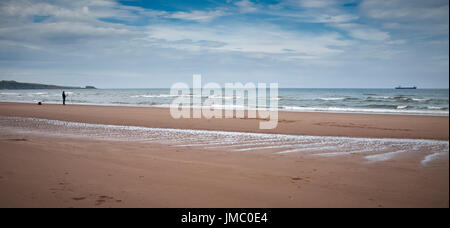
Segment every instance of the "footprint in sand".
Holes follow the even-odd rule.
[[[303,181],[304,183],[308,183],[311,181],[307,179],[311,178],[309,177],[304,178],[298,177],[291,177],[291,183],[295,184],[300,181]],[[301,187],[299,183],[297,186],[298,189],[301,189]]]
[[[94,205],[99,206],[103,204],[108,202],[111,203],[109,202],[114,202],[119,203],[123,201],[121,200],[116,199],[113,197],[102,195],[101,197],[100,195],[96,201],[96,204]]]
[[[282,123],[292,123],[297,121],[294,120],[290,120],[282,119],[277,122]]]
[[[21,138],[23,139],[19,138],[17,139],[7,139],[7,141],[20,142],[27,141],[29,140],[25,139]]]

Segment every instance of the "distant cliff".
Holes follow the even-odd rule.
[[[20,89],[96,89],[96,88],[92,86],[80,87],[71,87],[65,86],[49,85],[33,83],[24,83],[13,81],[7,81],[3,80],[1,81],[0,82],[0,89],[7,89],[11,90]]]

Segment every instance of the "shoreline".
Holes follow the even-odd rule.
[[[441,111],[439,112],[414,110],[406,111],[393,110],[385,109],[387,110],[373,109],[370,111],[362,109],[361,110],[353,109],[354,111],[323,110],[326,108],[318,108],[310,107],[296,108],[289,107],[291,108],[282,108],[277,111],[282,112],[305,113],[319,113],[342,114],[351,114],[384,115],[396,115],[429,116],[439,116],[450,117],[450,111]],[[66,105],[91,106],[116,107],[129,107],[154,108],[169,109],[168,104],[151,105],[131,104],[121,104],[99,103],[69,103]],[[36,104],[36,102],[22,101],[0,101],[0,103],[7,103]],[[43,105],[59,105],[61,102],[47,102]],[[218,108],[221,110],[227,110],[227,108]],[[264,110],[262,109],[254,108],[253,110]],[[246,108],[245,111],[249,111]]]
[[[277,128],[270,130],[260,130],[258,126],[260,119],[237,118],[227,119],[172,119],[167,108],[145,107],[113,106],[83,105],[69,105],[45,104],[40,106],[29,103],[22,103],[0,102],[0,115],[9,116],[30,117],[97,124],[123,125],[156,128],[190,129],[197,130],[214,130],[234,132],[241,132],[264,133],[295,135],[328,136],[375,138],[397,138],[418,139],[449,140],[448,132],[449,116],[409,115],[342,113],[312,112],[279,112],[279,120]]]

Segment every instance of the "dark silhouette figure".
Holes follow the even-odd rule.
[[[63,91],[62,94],[63,101],[63,105],[65,105],[66,97],[65,91]]]

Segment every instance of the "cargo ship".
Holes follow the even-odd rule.
[[[417,87],[415,86],[410,87],[406,87],[398,86],[399,87],[395,87],[395,89],[417,89]]]

